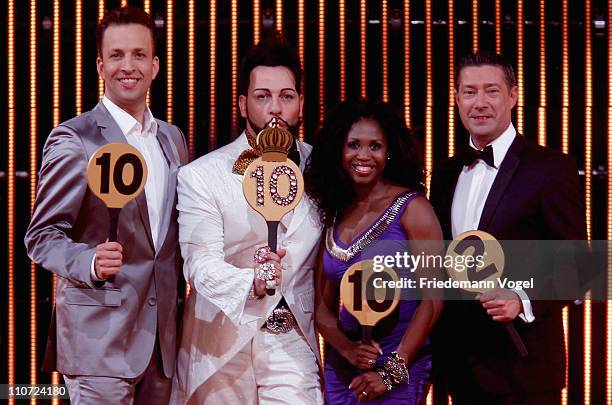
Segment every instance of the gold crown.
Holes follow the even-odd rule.
[[[288,154],[293,142],[293,136],[289,130],[280,126],[278,119],[274,117],[267,127],[262,130],[257,136],[257,143],[262,152],[262,161],[286,161]]]

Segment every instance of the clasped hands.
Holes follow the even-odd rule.
[[[349,349],[345,351],[344,356],[353,366],[363,371],[363,373],[353,379],[349,385],[349,389],[353,390],[359,402],[373,399],[387,392],[387,388],[378,372],[374,371],[378,357],[382,355],[382,351],[378,343],[372,341],[371,345],[363,344],[360,342],[354,342]]]

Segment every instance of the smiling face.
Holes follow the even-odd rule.
[[[477,147],[482,148],[497,138],[507,129],[511,122],[511,112],[517,100],[516,87],[510,88],[505,80],[504,73],[501,67],[490,65],[482,65],[480,66],[471,66],[463,68],[460,73],[458,88],[456,92],[456,101],[462,122]]]
[[[97,68],[99,75],[105,80],[105,95],[114,103],[140,121],[146,106],[146,95],[152,81],[156,76],[159,70],[159,59],[153,55],[153,41],[151,31],[146,27],[139,24],[110,25],[104,32],[101,45],[101,54],[97,59]]]
[[[258,66],[251,70],[247,95],[239,95],[239,106],[242,117],[246,119],[247,128],[255,135],[274,117],[280,118],[281,125],[293,129],[297,128],[303,105],[303,96],[298,93],[292,72],[285,66]]]
[[[379,124],[375,120],[369,119],[361,119],[353,124],[346,137],[343,149],[343,168],[347,174],[357,186],[362,185],[372,186],[378,182],[381,181],[386,162],[388,151],[386,136]]]

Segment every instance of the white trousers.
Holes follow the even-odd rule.
[[[187,404],[226,405],[240,404],[245,405],[266,405],[270,404],[305,405],[314,405],[323,404],[319,370],[315,356],[298,327],[286,333],[274,334],[263,329],[259,330],[253,339],[226,364],[197,389]]]

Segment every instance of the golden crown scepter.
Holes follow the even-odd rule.
[[[243,193],[249,205],[265,219],[268,229],[268,245],[273,252],[277,253],[277,229],[281,218],[296,207],[302,197],[304,189],[304,183],[302,174],[299,168],[292,160],[287,158],[288,154],[293,142],[293,136],[289,130],[280,126],[278,118],[274,117],[267,126],[257,136],[257,143],[262,152],[262,156],[254,160],[248,167],[244,173],[243,184]],[[266,288],[267,295],[275,295],[275,288]]]

